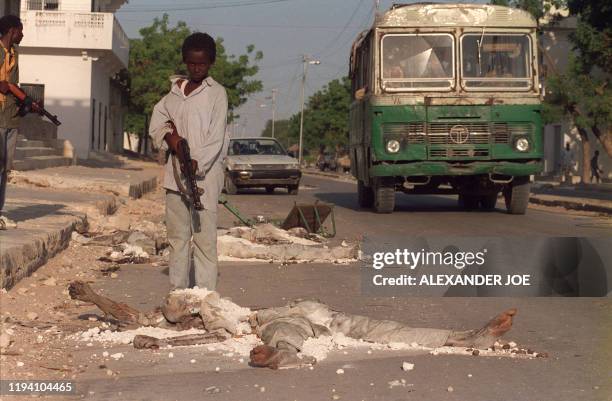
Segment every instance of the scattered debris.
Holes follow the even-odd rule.
[[[448,392],[453,392],[454,390],[455,389],[451,386],[450,385],[447,389]]]
[[[73,231],[71,235],[71,240],[79,244],[84,245],[89,244],[92,240],[92,239],[80,234],[75,231]]]
[[[38,319],[38,314],[34,312],[28,312],[27,315],[26,315],[29,320],[34,320]]]
[[[50,277],[48,278],[41,283],[46,286],[55,286],[57,285],[57,281],[54,277]]]
[[[403,362],[402,366],[402,370],[405,371],[411,371],[413,370],[415,365],[411,363],[405,362]]]
[[[116,360],[118,360],[124,358],[124,354],[122,353],[117,353],[110,355],[110,357]]]
[[[344,374],[344,369],[340,369],[342,368],[338,369],[337,368],[336,374],[340,375]]]

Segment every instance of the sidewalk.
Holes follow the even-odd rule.
[[[17,223],[17,228],[0,232],[0,288],[10,289],[21,279],[31,274],[53,256],[68,246],[73,231],[84,232],[88,225],[88,218],[106,216],[115,213],[119,201],[126,197],[137,198],[156,188],[160,169],[153,163],[127,161],[122,166],[98,167],[71,166],[12,173],[11,182],[8,186],[5,209],[6,215]]]
[[[567,209],[576,210],[590,211],[608,214],[612,214],[612,184],[607,183],[603,184],[583,184],[563,186],[557,183],[543,182],[535,182],[532,187],[532,194],[530,198],[530,202],[547,206],[560,206]]]

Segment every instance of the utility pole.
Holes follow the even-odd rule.
[[[301,99],[301,115],[300,120],[299,143],[299,156],[298,160],[301,167],[303,160],[303,131],[304,109],[304,102],[305,88],[307,68],[307,64],[319,65],[321,61],[310,58],[306,55],[303,55],[303,74],[302,78]]]
[[[275,121],[276,101],[276,97],[277,89],[275,88],[273,89],[272,90],[272,128],[271,126],[272,131],[271,132],[272,138],[275,138]]]

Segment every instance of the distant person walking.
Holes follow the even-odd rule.
[[[0,230],[17,227],[15,223],[2,214],[4,207],[8,174],[12,166],[16,145],[19,122],[17,99],[9,94],[9,83],[17,84],[19,80],[18,57],[16,45],[20,43],[23,37],[23,26],[21,20],[16,15],[7,15],[0,18],[0,42],[1,46],[0,53]]]
[[[591,181],[595,180],[596,183],[601,183],[601,180],[600,173],[603,174],[603,170],[599,168],[599,163],[598,159],[599,155],[599,151],[597,150],[596,150],[590,162],[591,172]]]
[[[564,184],[568,185],[572,185],[572,171],[574,164],[574,155],[570,147],[570,143],[567,142],[562,154],[561,163],[561,169],[563,176],[563,180]]]

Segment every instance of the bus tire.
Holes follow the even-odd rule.
[[[358,199],[358,203],[359,207],[364,208],[371,208],[374,203],[374,195],[371,187],[367,187],[362,180],[358,180],[357,185]]]
[[[504,190],[504,196],[507,212],[510,214],[516,214],[521,215],[526,213],[529,201],[531,184],[529,181],[529,176],[520,176],[515,178]]]
[[[225,193],[229,195],[233,195],[237,194],[238,190],[237,186],[236,186],[231,178],[226,174],[225,176],[224,187]]]
[[[489,211],[494,210],[497,202],[497,193],[493,193],[495,194],[490,194],[481,196],[480,199],[480,205],[483,210],[485,210]]]
[[[297,195],[299,191],[299,184],[297,185],[289,185],[287,188],[289,196],[290,195]]]
[[[390,184],[382,180],[376,180],[374,187],[374,210],[376,213],[387,214],[392,213],[394,209],[395,203],[395,188],[393,184]]]
[[[477,196],[468,194],[459,194],[458,201],[458,205],[461,209],[470,210],[474,210],[478,208],[479,203],[479,199]]]

